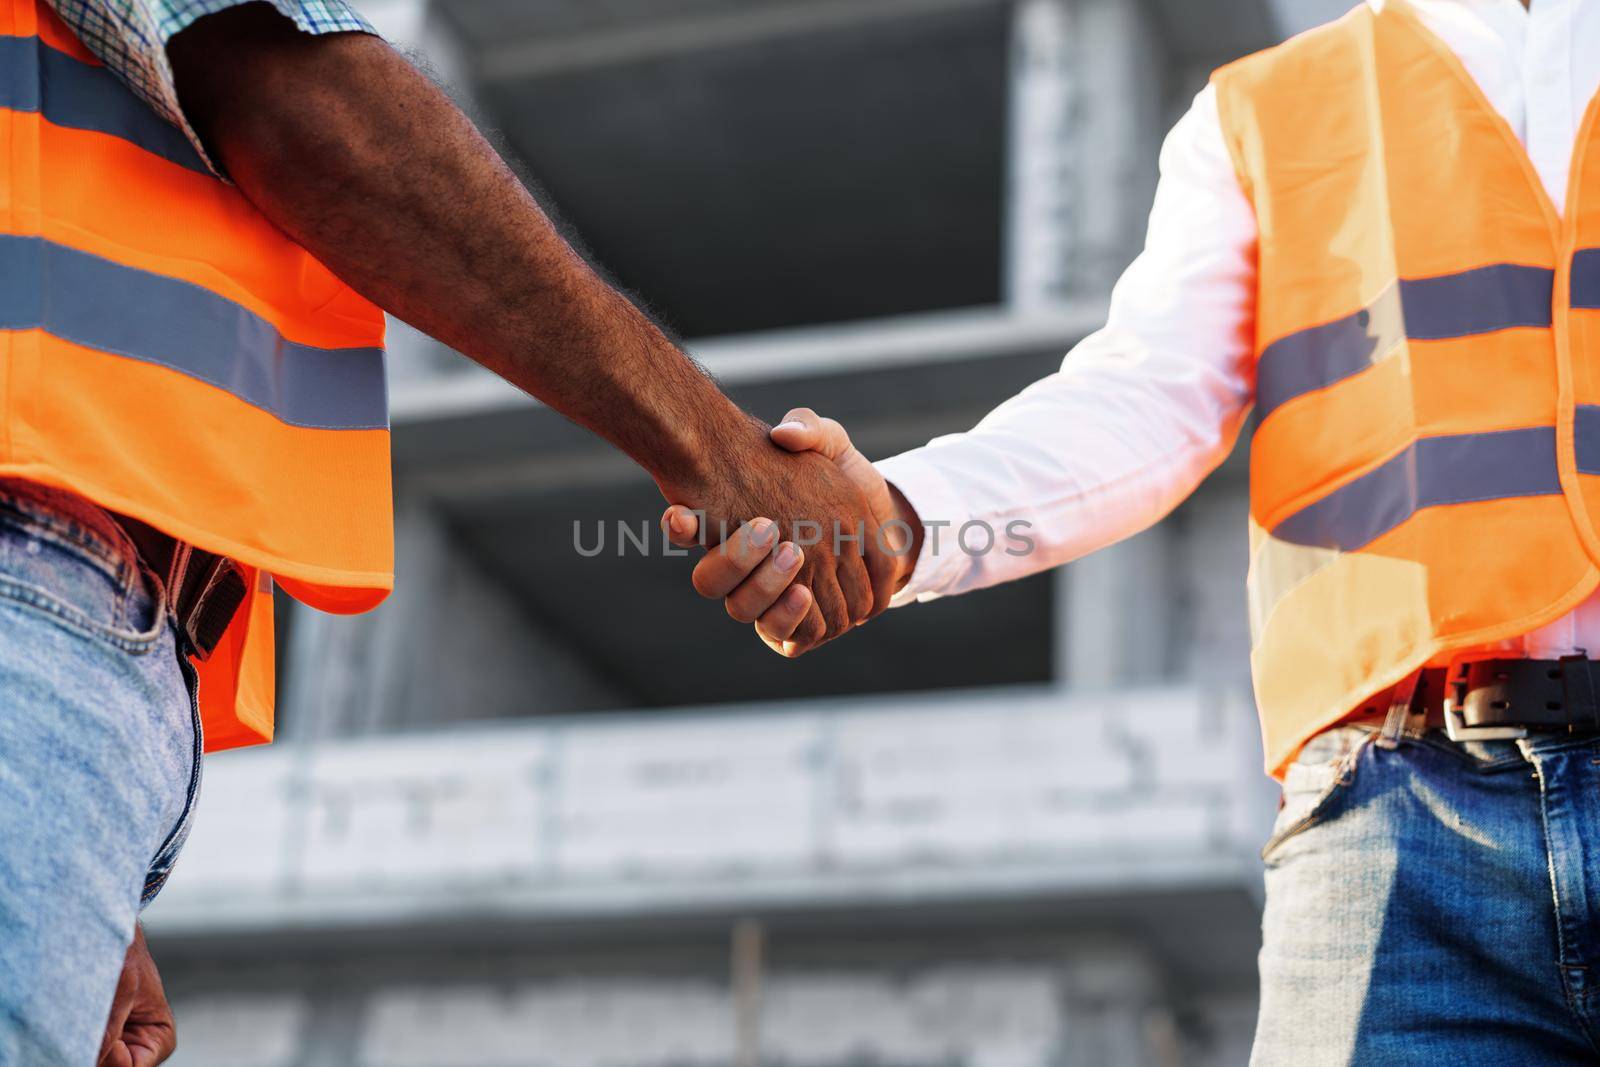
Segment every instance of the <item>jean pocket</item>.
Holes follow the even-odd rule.
[[[159,584],[136,560],[111,561],[92,554],[46,525],[0,520],[0,601],[43,615],[65,629],[130,652],[147,652],[161,636],[165,619]]]
[[[1276,852],[1290,840],[1326,819],[1353,782],[1361,753],[1376,735],[1376,730],[1365,726],[1338,726],[1325,731],[1308,741],[1295,761],[1287,768],[1282,786],[1283,801],[1268,838],[1261,850],[1261,858],[1271,864]]]

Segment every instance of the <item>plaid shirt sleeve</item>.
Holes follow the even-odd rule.
[[[184,132],[214,172],[221,173],[208,156],[181,110],[165,48],[167,41],[201,17],[250,0],[46,0],[56,13],[109,69],[158,114]],[[306,33],[357,32],[376,34],[371,25],[345,0],[270,0],[274,7]]]

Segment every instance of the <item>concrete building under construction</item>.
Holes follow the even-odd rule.
[[[180,870],[146,919],[181,1025],[177,1065],[216,1067],[1083,1067],[1242,1064],[1254,1019],[1262,842],[1276,793],[1262,775],[1248,676],[1244,470],[1237,456],[1156,529],[1055,573],[905,610],[796,663],[775,657],[689,588],[690,558],[665,556],[653,528],[662,504],[651,482],[621,455],[442,347],[396,323],[390,364],[400,586],[373,615],[340,619],[281,604],[280,737],[271,748],[222,754],[207,763],[202,811]],[[670,327],[746,409],[771,420],[800,403],[842,420],[868,456],[884,456],[965,427],[1038,376],[1102,321],[1109,288],[1140,245],[1161,137],[1214,67],[1349,5],[1299,0],[374,0],[368,12],[394,40],[417,49],[525,170],[595,260]]]

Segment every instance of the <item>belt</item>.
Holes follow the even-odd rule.
[[[207,659],[220,641],[245,598],[248,588],[243,571],[232,559],[196,548],[138,520],[113,513],[113,517],[126,532],[146,563],[163,580],[168,606],[188,655],[202,661]]]
[[[1447,668],[1424,669],[1415,677],[1415,691],[1408,695],[1403,687],[1413,684],[1411,679],[1377,695],[1349,718],[1355,722],[1383,720],[1399,697],[1428,728],[1441,729],[1454,741],[1518,739],[1541,733],[1600,734],[1600,665],[1581,654],[1555,660],[1497,659],[1459,662]]]

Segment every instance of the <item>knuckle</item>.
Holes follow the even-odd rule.
[[[791,584],[792,578],[790,573],[779,567],[775,558],[763,563],[751,578],[751,583],[765,599],[767,607],[771,607]]]
[[[775,636],[786,639],[792,636],[798,630],[802,620],[795,610],[783,606],[779,606],[772,609],[762,616],[761,622],[768,631]]]
[[[731,541],[727,548],[727,554],[731,562],[747,569],[759,562],[771,548],[763,539],[772,529],[771,521],[764,521],[759,525],[750,525],[740,531],[739,535]]]
[[[752,612],[741,602],[730,597],[725,602],[725,607],[728,615],[736,621],[742,623],[751,623],[755,621],[757,616]]]

